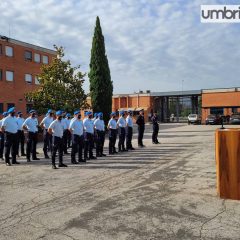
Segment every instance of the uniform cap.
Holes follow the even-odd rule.
[[[37,112],[33,109],[29,111],[30,115],[31,113],[35,113]]]
[[[74,115],[76,115],[80,113],[79,109],[78,111],[77,109],[75,112],[74,110]]]
[[[119,115],[122,115],[126,112],[123,111],[118,112],[121,114]]]
[[[129,113],[132,113],[132,111],[130,110],[126,111]]]
[[[67,112],[66,117],[71,117],[71,115],[72,114],[68,113]]]
[[[17,112],[18,116],[19,115],[23,113],[20,111]]]
[[[98,115],[98,113],[94,113],[94,117],[97,117]]]
[[[102,117],[103,115],[103,113],[101,111],[99,114],[98,112],[98,117]]]
[[[9,109],[8,112],[9,113],[13,113],[15,111],[15,107],[13,107]]]
[[[56,113],[56,116],[58,116],[62,115],[62,111],[60,110],[59,109]]]
[[[115,113],[117,112],[112,112],[111,114],[112,116],[117,114]]]
[[[47,112],[48,114],[53,112],[52,109],[49,109]]]
[[[8,112],[3,112],[2,114],[5,118],[8,114]]]
[[[90,111],[89,110],[88,115],[92,115],[92,112]]]

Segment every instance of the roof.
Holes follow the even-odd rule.
[[[186,96],[197,95],[201,95],[201,90],[190,90],[188,91],[180,91],[164,92],[152,92],[151,91],[150,96],[157,96],[155,97],[160,96],[158,97],[163,96]]]
[[[5,36],[0,35],[0,40],[3,41],[12,43],[18,45],[33,49],[44,52],[50,54],[55,55],[58,53],[54,50],[42,47],[32,44],[21,41],[15,39],[9,38]]]
[[[240,88],[238,87],[234,87],[236,88],[225,88],[209,89],[204,89],[203,88],[202,93],[219,93],[234,92],[239,92],[240,90]]]

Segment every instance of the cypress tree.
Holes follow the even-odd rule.
[[[110,71],[107,56],[105,50],[104,36],[103,36],[99,17],[96,17],[96,24],[92,44],[91,54],[90,67],[90,71],[88,75],[90,82],[90,92],[91,102],[92,108],[94,112],[103,112],[104,116],[104,120],[106,124],[109,117],[109,115],[112,110],[112,105],[113,85],[111,79]]]

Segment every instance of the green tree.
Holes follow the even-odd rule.
[[[91,54],[90,67],[90,71],[88,75],[90,82],[90,90],[91,102],[92,108],[94,112],[103,112],[104,116],[105,124],[109,118],[109,114],[112,110],[113,83],[112,84],[108,60],[105,51],[104,35],[103,36],[99,17],[96,17],[96,24],[92,44]]]
[[[57,53],[57,57],[53,59],[52,63],[48,65],[43,65],[41,74],[39,76],[40,87],[35,91],[27,93],[25,97],[27,101],[33,104],[34,109],[36,109],[40,114],[45,113],[47,109],[51,108],[56,110],[60,109],[68,112],[72,112],[77,109],[88,107],[86,100],[87,96],[84,92],[82,87],[84,82],[84,78],[86,74],[80,73],[80,66],[76,67],[72,67],[69,60],[65,61],[63,59],[64,55],[64,51],[63,47],[58,47],[54,45]]]

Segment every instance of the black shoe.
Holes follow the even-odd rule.
[[[130,150],[134,150],[136,149],[132,147],[131,149],[130,147]]]
[[[107,155],[102,153],[101,156],[103,157]]]
[[[11,163],[6,163],[6,166],[11,166]]]
[[[68,166],[62,163],[63,164],[59,164],[58,167],[68,167]]]
[[[27,162],[31,162],[30,158],[27,158]]]
[[[22,156],[26,156],[26,154],[24,153],[22,154],[20,155]]]
[[[87,159],[82,159],[78,161],[80,162],[78,163],[84,162],[85,164],[86,160]]]
[[[109,155],[114,155],[114,153],[113,152],[109,152]]]
[[[31,159],[33,160],[40,160],[40,158],[36,158],[38,157]]]
[[[129,151],[127,149],[123,149],[122,151]]]
[[[45,155],[44,157],[45,159],[49,159],[51,158],[47,155]]]
[[[113,154],[118,154],[118,152],[116,151],[114,151]]]
[[[20,164],[20,162],[14,161],[16,162],[12,162],[12,164]]]
[[[97,159],[97,157],[91,156],[90,159],[95,160],[93,159]]]
[[[52,169],[59,169],[55,166],[57,165],[52,165]]]
[[[72,164],[78,164],[78,162],[76,161],[71,161]]]

